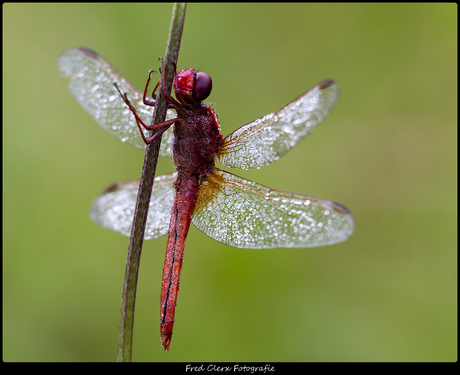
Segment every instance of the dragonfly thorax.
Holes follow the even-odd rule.
[[[173,145],[173,158],[177,171],[184,171],[193,174],[199,174],[203,175],[213,168],[215,156],[222,139],[220,128],[213,110],[203,104],[199,108],[190,110],[183,108],[177,108],[178,117],[184,120],[176,123],[174,129],[175,139]]]

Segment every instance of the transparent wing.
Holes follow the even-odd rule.
[[[222,166],[246,169],[263,167],[278,159],[282,156],[313,130],[315,126],[322,122],[333,107],[337,99],[339,90],[337,83],[331,80],[326,80],[315,86],[281,109],[243,126],[227,136],[223,141],[218,151],[218,155]]]
[[[118,71],[96,52],[85,48],[69,49],[61,55],[58,61],[59,70],[61,75],[70,79],[69,88],[76,99],[83,107],[105,130],[136,147],[145,149],[145,144],[140,134],[134,117],[120,96],[113,84],[116,81],[122,93],[128,93],[128,98],[146,124],[150,124],[152,117],[153,107],[144,105],[142,100],[143,94],[128,82]],[[174,138],[172,128],[163,133],[160,156],[172,157],[171,146]],[[166,119],[171,119],[177,117],[175,111],[168,110]],[[147,131],[143,130],[147,137]]]
[[[240,248],[255,248],[253,249],[284,247],[312,247],[335,244],[344,241],[351,236],[354,230],[354,223],[351,214],[347,208],[336,202],[317,197],[275,190],[215,168],[215,171],[204,180],[200,188],[192,221],[197,228],[210,237],[225,244]]]
[[[90,215],[91,219],[105,228],[118,232],[126,236],[130,236],[139,184],[139,180],[130,180],[117,183],[106,189],[100,196],[95,199],[91,208]],[[156,238],[165,235],[168,231],[175,190],[174,191],[173,184],[178,174],[174,173],[172,174],[160,176],[155,178],[149,208],[145,233],[145,240]]]

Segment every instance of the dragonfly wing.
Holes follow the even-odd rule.
[[[113,230],[130,237],[139,184],[139,180],[130,180],[117,183],[106,189],[100,196],[95,199],[91,208],[90,215],[91,219],[102,226],[108,229]],[[175,190],[174,191],[173,184],[178,174],[175,173],[156,177],[154,181],[145,231],[145,240],[156,238],[167,234]]]
[[[333,107],[337,99],[339,89],[337,83],[331,80],[326,80],[315,86],[281,109],[243,126],[227,136],[223,141],[218,151],[219,158],[222,165],[227,167],[247,169],[252,168],[258,168],[268,165],[282,156],[313,130],[328,114]]]
[[[240,248],[251,248],[255,249],[285,247],[312,247],[335,244],[346,240],[354,232],[354,222],[349,210],[339,203],[321,198],[299,194],[275,190],[215,168],[214,172],[205,179],[200,187],[192,221],[197,228],[210,237],[225,244]]]
[[[151,124],[153,107],[143,105],[143,94],[121,75],[114,67],[98,54],[90,49],[83,48],[69,49],[61,55],[58,61],[59,70],[61,75],[70,79],[69,88],[76,99],[81,105],[103,128],[123,141],[139,148],[146,148],[133,115],[118,93],[113,83],[117,83],[122,93],[127,93],[128,98],[145,124]],[[172,128],[163,133],[160,156],[171,157],[171,146],[174,138]],[[166,119],[171,119],[177,117],[175,111],[168,109]],[[143,132],[148,137],[147,130]]]

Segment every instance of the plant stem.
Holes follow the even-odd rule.
[[[160,136],[157,140],[147,146],[142,170],[128,251],[123,289],[120,319],[117,362],[132,361],[133,328],[134,320],[135,299],[139,267],[147,215],[156,168],[161,138]],[[152,122],[156,124],[164,121],[168,105],[163,95],[163,86],[165,92],[170,94],[172,87],[180,46],[185,17],[186,3],[174,3],[173,12],[164,62],[165,76],[165,83],[161,77]]]

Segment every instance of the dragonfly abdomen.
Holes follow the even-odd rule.
[[[191,175],[183,172],[179,172],[178,177],[174,185],[176,190],[174,203],[172,208],[167,247],[163,272],[161,296],[161,323],[160,327],[161,339],[164,349],[168,350],[172,336],[177,295],[179,289],[180,277],[183,260],[184,247],[196,201],[196,195],[199,185],[199,175]]]

